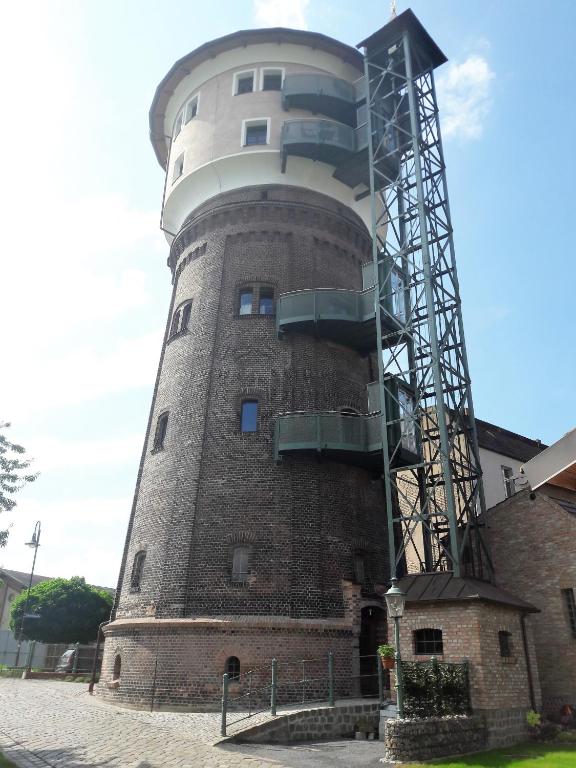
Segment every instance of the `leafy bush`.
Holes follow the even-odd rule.
[[[470,713],[468,670],[466,664],[455,664],[439,663],[435,658],[428,662],[403,662],[402,666],[404,685],[404,715],[408,718],[418,718],[441,717],[449,715],[462,715]]]

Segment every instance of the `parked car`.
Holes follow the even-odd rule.
[[[77,654],[75,648],[67,650],[61,655],[55,670],[57,672],[73,672],[75,654]]]

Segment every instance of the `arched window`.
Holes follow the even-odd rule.
[[[163,448],[166,435],[169,415],[168,412],[163,412],[165,413],[160,414],[157,420],[156,428],[154,437],[153,450],[159,450]]]
[[[230,681],[236,681],[240,679],[240,662],[238,658],[233,656],[227,659],[225,667],[225,671],[228,675]]]
[[[233,583],[244,583],[247,581],[249,573],[249,561],[250,551],[248,547],[244,546],[238,546],[233,549],[232,560],[232,574],[231,578]]]
[[[113,680],[118,680],[120,679],[121,669],[121,658],[120,654],[116,654],[114,661],[113,674]]]
[[[146,557],[146,552],[142,550],[142,551],[137,552],[134,558],[132,571],[131,578],[131,590],[138,590],[140,587],[143,570],[144,566],[144,562]]]
[[[258,400],[244,400],[241,405],[241,411],[240,426],[241,432],[256,432],[258,428]]]
[[[414,642],[414,651],[415,655],[439,655],[443,654],[443,643],[442,630],[431,628],[425,628],[423,629],[415,630],[413,634]]]
[[[192,301],[189,300],[179,306],[173,314],[169,335],[169,339],[187,330],[189,326],[190,317],[191,315]]]

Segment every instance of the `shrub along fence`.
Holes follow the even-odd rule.
[[[442,717],[448,715],[463,715],[471,713],[468,663],[445,663],[433,658],[428,662],[402,662],[402,667],[404,686],[404,717],[409,718],[419,718]]]

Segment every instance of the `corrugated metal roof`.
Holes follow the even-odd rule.
[[[398,585],[406,595],[406,602],[466,601],[475,600],[498,603],[529,612],[538,612],[537,608],[515,596],[489,583],[466,577],[457,578],[448,573],[432,573],[408,575],[399,580]]]

